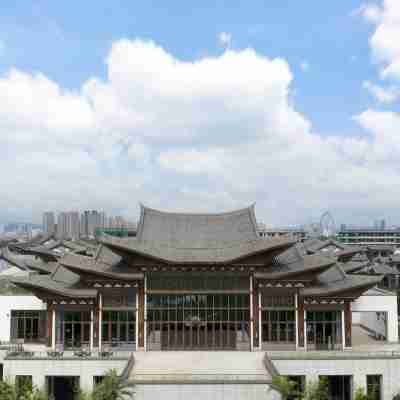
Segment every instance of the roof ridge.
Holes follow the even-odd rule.
[[[199,212],[186,212],[170,211],[166,211],[148,207],[141,203],[139,203],[144,210],[163,215],[178,216],[209,216],[213,217],[220,216],[226,216],[240,214],[249,211],[254,210],[255,202],[249,205],[249,206],[238,209],[227,211],[215,213]]]

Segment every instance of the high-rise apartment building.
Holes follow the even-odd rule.
[[[386,223],[385,219],[381,219],[379,220],[375,220],[374,223],[374,228],[378,230],[385,230],[386,228]]]
[[[88,237],[94,237],[96,233],[96,228],[104,228],[107,224],[107,218],[105,212],[100,212],[96,210],[86,210],[81,216],[81,225],[80,230],[81,236]]]
[[[57,238],[62,239],[71,239],[75,240],[79,238],[80,234],[80,227],[79,212],[75,211],[68,212],[59,212],[57,220]]]
[[[80,233],[80,227],[79,212],[73,211],[67,213],[67,238],[72,239],[74,240],[79,239]]]
[[[43,231],[48,234],[52,234],[55,233],[55,217],[54,212],[47,212],[43,213]]]
[[[57,217],[57,230],[56,235],[58,239],[66,239],[67,237],[67,227],[68,221],[67,223],[68,217],[68,213],[64,212],[60,212]]]
[[[106,213],[103,211],[101,212],[100,213],[100,228],[106,228],[108,222]]]

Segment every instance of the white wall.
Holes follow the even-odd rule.
[[[53,360],[39,359],[31,360],[5,360],[3,372],[4,376],[10,379],[14,379],[16,375],[32,375],[33,384],[40,388],[44,387],[46,376],[78,376],[80,379],[80,386],[83,390],[88,391],[93,389],[93,376],[104,376],[110,369],[116,369],[118,373],[121,373],[127,363],[127,360],[76,360]]]
[[[41,300],[34,296],[30,295],[20,295],[12,296],[4,295],[0,297],[0,341],[10,341],[11,317],[11,310],[46,310],[46,305]]]
[[[356,317],[353,321],[353,323],[362,323],[363,319],[366,323],[372,323],[372,320],[368,322],[367,319],[372,317],[362,314],[368,312],[386,312],[387,322],[387,340],[390,342],[397,342],[399,338],[398,331],[397,299],[397,297],[394,293],[393,295],[364,295],[360,297],[354,302],[352,304],[352,311],[354,316]],[[358,312],[362,313],[357,317]]]
[[[160,385],[142,385],[140,384],[135,386],[135,399],[140,400],[158,400],[161,398],[164,400],[250,400],[281,400],[281,395],[276,391],[264,384],[190,384],[178,385],[174,384]]]
[[[162,392],[162,398],[166,400],[240,400],[244,399],[249,400],[280,400],[281,396],[277,391],[271,388],[266,384],[249,384],[245,383],[231,384],[225,384],[137,384],[134,389],[135,393],[135,399],[142,400],[159,400]],[[14,360],[8,360],[4,365],[4,376],[14,380],[16,375],[32,375],[33,384],[42,388],[45,384],[45,376],[79,376],[80,380],[80,387],[84,390],[88,391],[93,389],[93,377],[103,375],[111,369],[116,369],[120,374],[126,365],[127,360]]]
[[[386,338],[387,333],[386,326],[386,321],[387,315],[380,315],[378,320],[378,316],[377,312],[354,312],[353,315],[353,324],[358,324],[363,326],[367,328],[375,333],[380,335]]]
[[[366,390],[366,375],[382,375],[382,388],[383,395],[382,400],[392,400],[393,396],[400,392],[400,382],[398,374],[400,370],[400,359],[396,358],[368,359],[358,359],[355,357],[352,359],[323,359],[307,360],[301,359],[279,360],[272,358],[272,360],[279,373],[283,375],[306,375],[306,381],[316,381],[320,375],[349,375],[353,377],[353,389],[360,387]]]

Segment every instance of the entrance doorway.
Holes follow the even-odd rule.
[[[49,397],[55,400],[75,400],[76,395],[79,389],[79,377],[75,376],[47,376],[46,379]]]
[[[250,321],[249,298],[248,293],[228,294],[192,294],[152,294],[148,296],[147,327],[147,342],[149,350],[250,350]]]
[[[348,375],[339,375],[331,376],[320,376],[320,379],[325,379],[327,383],[328,389],[328,400],[352,400],[352,376]]]

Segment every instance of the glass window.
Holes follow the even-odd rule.
[[[295,322],[294,299],[293,295],[285,295],[267,296],[263,294],[261,303],[262,303],[261,323],[262,327],[262,342],[287,343],[295,343]]]
[[[381,400],[381,387],[382,375],[367,375],[367,394],[369,399],[374,400]]]
[[[233,349],[243,345],[246,350],[250,340],[249,329],[249,307],[238,307],[246,304],[244,298],[250,296],[241,294],[194,294],[190,294],[176,295],[170,294],[162,295],[162,300],[158,305],[153,301],[147,303],[148,320],[147,327],[147,341],[149,348],[157,350],[164,349]]]
[[[90,311],[56,311],[56,342],[63,345],[67,348],[79,348],[83,345],[88,346],[90,341],[90,324],[91,315]]]
[[[342,343],[341,316],[341,311],[337,310],[330,311],[307,311],[306,316],[306,323],[307,345],[309,349],[334,350],[341,349]]]
[[[16,339],[23,339],[28,342],[41,342],[45,341],[46,337],[46,311],[29,311],[11,310],[11,332],[10,336],[12,341]]]
[[[131,344],[135,342],[136,318],[136,313],[131,311],[121,310],[112,310],[112,311],[103,313],[102,330],[102,340],[103,344],[108,344],[112,346],[122,346],[126,344]],[[152,312],[149,321],[155,317]]]

